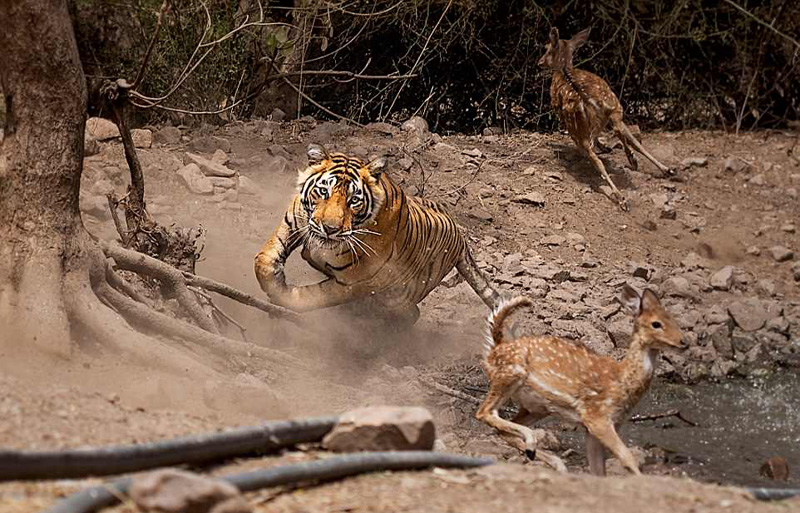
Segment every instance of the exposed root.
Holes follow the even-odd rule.
[[[211,318],[207,315],[198,302],[196,297],[188,288],[181,272],[175,268],[161,261],[143,254],[105,243],[101,243],[106,256],[113,258],[120,268],[151,276],[159,279],[164,287],[175,297],[180,305],[193,320],[202,328],[208,332],[218,334],[217,327]]]
[[[218,334],[212,333],[149,308],[117,291],[106,283],[101,283],[98,287],[98,295],[111,305],[120,314],[139,329],[172,337],[180,338],[191,344],[197,344],[203,347],[215,356],[227,361],[234,357],[249,359],[253,357],[260,358],[265,361],[298,368],[304,366],[300,361],[284,353],[248,343],[227,338]]]
[[[288,320],[303,328],[300,315],[289,310],[259,299],[234,288],[207,278],[180,271],[166,263],[143,254],[106,243],[101,243],[106,256],[113,258],[118,267],[156,278],[170,284],[177,289],[183,289],[187,294],[191,295],[188,285],[199,287],[225,296],[247,305],[252,306],[268,313],[272,316]],[[192,300],[200,310],[205,318],[210,320],[192,295]],[[216,327],[212,333],[216,333]]]
[[[109,284],[116,289],[121,292],[144,304],[149,307],[153,307],[151,300],[142,294],[130,283],[118,274],[113,268],[114,259],[108,259],[106,267],[106,278]]]
[[[218,372],[213,370],[200,360],[187,355],[186,351],[176,349],[165,343],[134,330],[112,310],[102,303],[91,287],[87,274],[83,272],[77,272],[66,275],[64,284],[66,290],[70,291],[71,300],[66,307],[71,320],[102,345],[123,356],[133,363],[149,368],[159,368],[171,373],[182,374],[189,368],[203,367],[209,374],[218,376]]]

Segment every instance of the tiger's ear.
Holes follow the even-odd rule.
[[[322,146],[317,144],[311,143],[307,148],[307,156],[310,164],[318,164],[325,160],[329,159],[329,154],[327,150]]]
[[[379,156],[368,163],[365,167],[369,170],[370,174],[374,179],[378,179],[383,172],[384,168],[386,165],[387,160],[385,156]]]

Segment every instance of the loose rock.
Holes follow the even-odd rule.
[[[92,156],[100,153],[100,146],[97,140],[86,129],[84,136],[84,157]]]
[[[143,149],[151,148],[153,139],[151,130],[146,129],[131,129],[131,136],[135,147],[138,148],[145,148]]]
[[[245,501],[236,487],[222,480],[213,479],[189,472],[175,469],[164,469],[134,478],[129,490],[129,495],[139,510],[148,513],[247,513],[252,511]]]
[[[215,136],[202,136],[196,138],[189,144],[189,148],[194,151],[204,153],[213,153],[219,149],[227,153],[231,152],[231,145],[230,141],[224,138]]]
[[[184,163],[195,163],[205,175],[210,176],[231,177],[237,173],[225,166],[195,154],[186,151]]]
[[[731,289],[733,281],[733,274],[734,268],[731,266],[726,266],[711,276],[711,285],[714,289],[726,291]]]
[[[681,164],[684,168],[699,167],[705,167],[708,163],[708,159],[705,157],[692,157],[682,160]]]
[[[730,157],[724,160],[723,166],[725,170],[732,172],[737,173],[744,170],[751,165],[739,157]]]
[[[760,475],[772,479],[782,481],[786,481],[789,476],[789,468],[786,461],[783,457],[778,456],[768,459],[760,468]]]
[[[425,408],[415,407],[398,407],[380,406],[361,408],[344,413],[340,418],[337,424],[323,439],[323,446],[330,450],[341,452],[400,450],[432,450],[436,436],[432,416]]]
[[[783,262],[787,261],[792,260],[794,256],[793,251],[783,246],[775,246],[771,248],[770,247],[769,251],[773,259],[777,262]]]
[[[212,194],[214,190],[214,186],[212,182],[201,170],[199,166],[193,163],[190,163],[176,172],[182,179],[184,183],[190,191],[196,194]]]
[[[152,138],[154,143],[163,144],[163,145],[172,144],[176,144],[180,143],[181,139],[181,131],[177,127],[167,126],[153,133]]]
[[[406,121],[400,126],[403,131],[411,131],[416,132],[421,135],[428,133],[429,127],[427,121],[423,118],[419,116],[414,116]]]
[[[103,118],[93,117],[87,120],[86,125],[86,129],[92,137],[99,141],[104,141],[115,138],[120,137],[120,133],[116,124],[109,120]]]
[[[531,205],[539,207],[544,207],[545,203],[545,198],[541,193],[537,192],[530,192],[523,195],[518,195],[511,200],[516,203]]]
[[[732,303],[728,308],[728,312],[738,326],[745,331],[750,332],[755,331],[763,327],[771,316],[760,300],[753,298],[749,298]]]
[[[223,150],[219,149],[212,154],[211,160],[216,163],[221,165],[225,165],[228,161],[228,156]]]

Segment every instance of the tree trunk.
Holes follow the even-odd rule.
[[[0,169],[0,325],[4,326],[4,340],[15,345],[31,343],[61,355],[69,354],[69,323],[64,304],[65,276],[71,272],[80,272],[89,235],[84,231],[79,212],[79,189],[82,166],[86,100],[86,87],[66,3],[62,0],[0,0],[0,16],[4,26],[0,34],[0,79],[6,105],[6,121]]]

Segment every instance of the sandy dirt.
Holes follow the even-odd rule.
[[[0,354],[0,447],[35,449],[138,442],[256,423],[261,420],[338,413],[352,407],[373,404],[423,404],[434,412],[439,436],[449,451],[493,457],[507,463],[478,471],[378,474],[307,489],[268,491],[248,496],[257,511],[484,511],[488,509],[565,511],[583,507],[599,511],[784,511],[789,505],[758,504],[735,490],[697,483],[685,477],[725,485],[800,486],[797,470],[782,484],[758,476],[760,463],[775,454],[785,457],[791,469],[800,469],[798,372],[800,305],[792,261],[776,262],[768,248],[781,245],[800,253],[797,234],[800,167],[790,152],[798,136],[776,131],[738,135],[704,132],[644,134],[643,141],[661,159],[677,166],[688,157],[707,158],[707,164],[681,170],[676,180],[653,176],[655,169],[641,157],[639,173],[626,168],[621,148],[608,155],[613,178],[633,207],[625,214],[598,191],[601,180],[564,135],[517,134],[485,137],[417,135],[382,125],[357,130],[340,124],[308,122],[277,123],[233,123],[212,133],[230,142],[229,166],[258,185],[259,194],[226,198],[191,194],[176,175],[189,143],[213,131],[185,130],[182,143],[141,150],[150,212],[162,223],[206,228],[206,247],[197,272],[259,295],[251,259],[274,229],[294,190],[297,170],[305,166],[304,148],[310,141],[362,155],[389,153],[391,176],[410,192],[446,203],[466,230],[478,262],[506,294],[533,294],[538,309],[519,321],[523,329],[553,332],[579,339],[599,351],[619,357],[625,350],[609,336],[606,324],[626,325],[621,314],[605,315],[621,282],[664,289],[671,275],[703,276],[686,295],[670,296],[666,303],[694,335],[690,356],[664,362],[651,392],[636,412],[655,413],[676,408],[699,426],[690,426],[674,418],[631,424],[622,437],[638,449],[647,477],[588,478],[579,432],[552,422],[573,475],[559,476],[526,461],[472,418],[476,404],[431,389],[417,378],[432,380],[480,400],[487,386],[478,366],[486,308],[466,284],[438,288],[421,304],[422,316],[411,332],[369,338],[352,332],[353,320],[335,309],[308,315],[309,322],[331,330],[325,340],[221,297],[215,302],[247,328],[247,340],[286,352],[309,363],[308,370],[265,373],[257,368],[220,377],[190,369],[180,376],[135,366],[97,348],[80,352],[73,362],[55,362],[24,354]],[[751,357],[736,350],[729,355],[709,336],[711,308],[751,297],[779,305],[786,324],[757,332],[760,354]],[[116,235],[111,221],[90,203],[108,183],[120,194],[126,182],[121,144],[109,141],[98,155],[87,158],[82,187],[86,228],[108,240]],[[0,485],[0,511],[37,511],[62,495],[96,481]],[[544,294],[527,278],[530,266],[555,265],[572,273],[569,280],[550,281]],[[320,277],[295,254],[286,273],[292,282],[311,283]],[[708,286],[710,276],[727,264],[735,267],[735,285],[725,291]],[[725,170],[725,160],[734,157],[747,163],[742,171]],[[693,252],[704,261],[698,271],[687,268],[686,260]],[[630,275],[638,265],[652,271],[646,280]],[[521,198],[532,191],[542,196],[543,207]],[[294,452],[268,463],[316,456]],[[610,475],[625,475],[616,461],[609,461]],[[216,470],[223,474],[255,463],[249,462]],[[662,217],[665,202],[675,211],[675,219]]]

